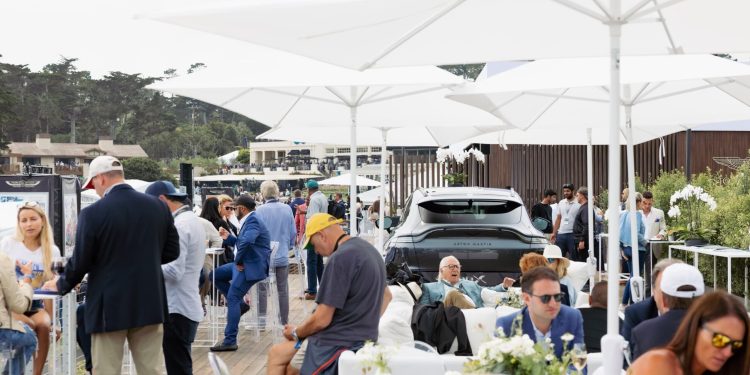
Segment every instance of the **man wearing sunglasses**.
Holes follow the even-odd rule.
[[[544,342],[549,337],[554,347],[555,355],[560,359],[564,349],[571,349],[574,343],[584,343],[583,322],[582,316],[579,310],[561,304],[563,295],[560,290],[560,285],[557,273],[550,268],[542,267],[537,267],[523,274],[521,285],[525,307],[516,313],[498,318],[497,327],[502,328],[504,333],[509,336],[526,334],[535,342]],[[561,337],[566,334],[574,335],[566,348]]]
[[[670,342],[690,306],[694,300],[703,295],[705,287],[702,275],[696,267],[682,263],[669,265],[663,272],[660,281],[660,293],[654,298],[661,315],[655,318],[644,321],[634,328],[631,335],[632,359],[634,360],[651,349],[664,346]]]

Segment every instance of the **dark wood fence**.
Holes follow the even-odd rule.
[[[391,194],[397,207],[402,207],[405,200],[412,191],[420,187],[447,186],[443,178],[449,169],[467,174],[467,185],[486,187],[514,187],[529,208],[539,199],[544,190],[550,188],[559,192],[562,185],[568,182],[578,186],[586,185],[586,146],[510,145],[506,150],[497,145],[477,145],[486,156],[486,163],[478,163],[472,159],[462,164],[449,166],[435,162],[435,149],[393,148],[390,165]],[[738,157],[747,159],[750,146],[750,132],[690,132],[690,173],[695,174],[709,169],[727,171],[728,167],[719,164],[714,158]],[[650,183],[662,172],[686,168],[686,132],[681,132],[635,146],[635,157],[636,173],[644,183]],[[607,187],[608,150],[607,146],[593,146],[594,195]],[[625,149],[624,145],[621,149],[621,187],[627,183]]]

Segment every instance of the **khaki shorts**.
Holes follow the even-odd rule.
[[[308,341],[304,340],[300,348],[295,354],[290,362],[290,365],[298,370],[301,369],[304,359],[307,347]]]

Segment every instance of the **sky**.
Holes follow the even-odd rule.
[[[120,71],[128,73],[142,73],[148,76],[162,76],[166,69],[175,68],[183,74],[193,62],[202,62],[210,66],[212,62],[231,60],[251,60],[254,54],[260,51],[267,53],[268,49],[214,35],[134,17],[156,12],[176,10],[201,1],[197,0],[64,0],[1,0],[0,8],[0,61],[17,64],[27,64],[34,70],[39,70],[46,64],[59,61],[61,56],[80,59],[75,65],[81,70],[89,70],[96,79],[112,71]]]

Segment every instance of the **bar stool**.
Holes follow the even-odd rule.
[[[245,300],[251,308],[246,315],[245,329],[253,331],[257,340],[260,336],[260,332],[267,328],[271,331],[274,342],[280,341],[283,337],[281,334],[283,327],[281,324],[274,259],[279,247],[279,243],[275,241],[271,241],[271,254],[269,264],[269,277],[261,281],[254,285],[245,297]],[[265,314],[261,313],[260,302],[262,295],[266,300],[266,310]]]
[[[12,374],[17,373],[24,374],[26,369],[24,348],[14,348],[9,342],[0,342],[0,370],[4,374],[7,368],[7,374]],[[18,355],[18,359],[14,361],[13,358]]]

